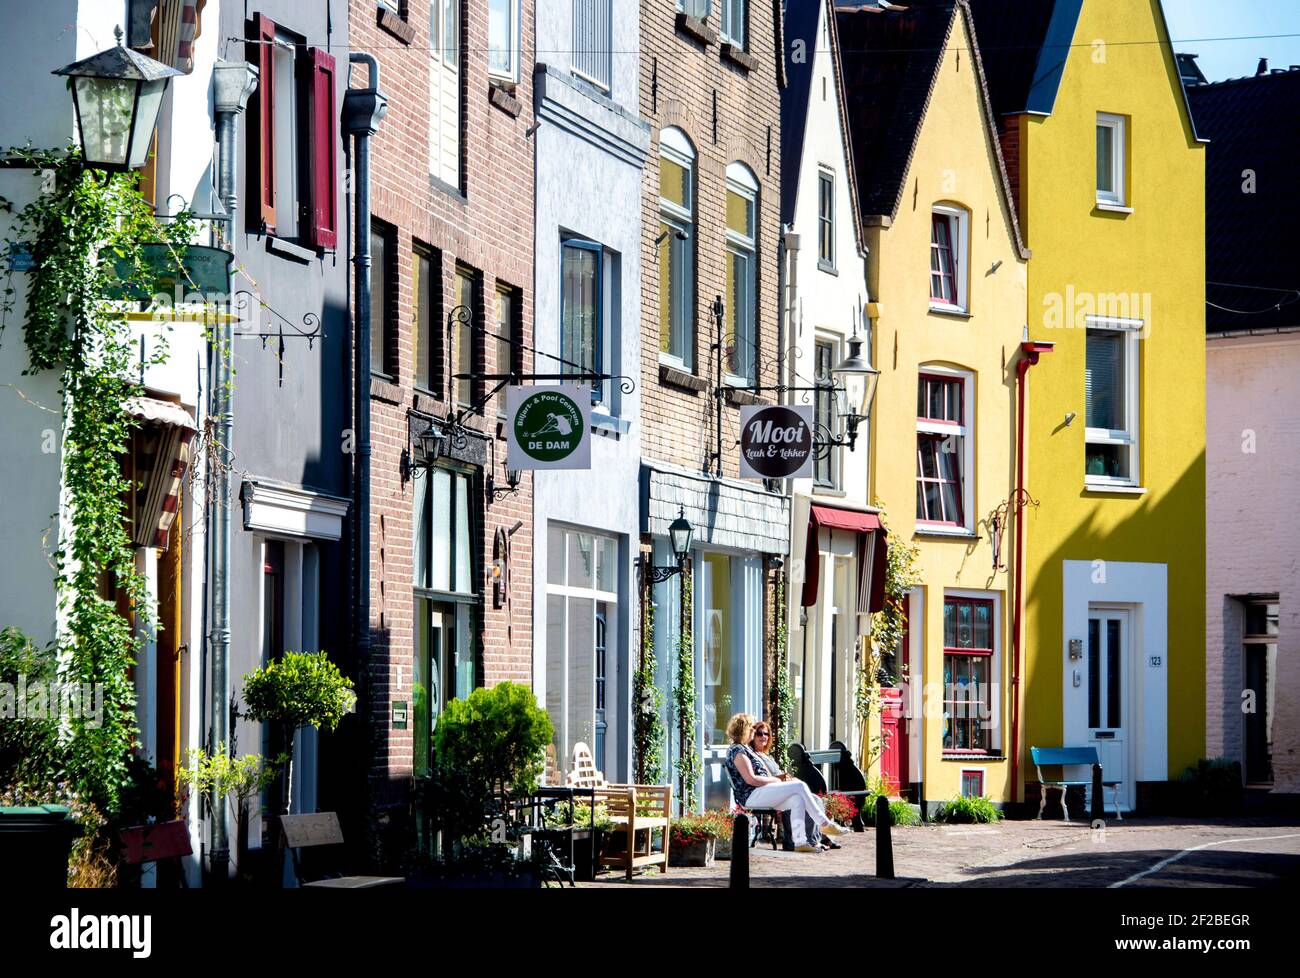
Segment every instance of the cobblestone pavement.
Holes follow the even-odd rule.
[[[751,885],[755,887],[1028,887],[1187,886],[1276,887],[1300,883],[1300,825],[1293,819],[1247,818],[1192,821],[1166,818],[1134,818],[1093,831],[1085,821],[1011,821],[985,826],[921,826],[893,829],[895,881],[875,879],[875,832],[845,836],[843,849],[816,855],[780,852],[761,845],[751,850]],[[638,887],[727,887],[730,862],[720,860],[711,868],[673,868],[665,875],[639,875],[631,885]],[[595,886],[626,885],[623,877],[606,873]]]

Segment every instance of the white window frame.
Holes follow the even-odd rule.
[[[490,78],[515,83],[519,80],[520,49],[521,45],[520,28],[520,0],[505,0],[510,23],[509,30],[509,68],[504,71],[492,68],[492,56],[495,50],[488,46],[488,73]],[[492,6],[495,0],[488,0],[489,40],[491,36],[491,22],[493,14]]]
[[[273,129],[275,161],[276,226],[275,237],[297,241],[302,235],[302,219],[300,173],[298,154],[300,117],[297,93],[297,43],[293,37],[277,30],[274,41],[273,62],[275,91]]]
[[[659,198],[660,220],[674,231],[688,235],[678,252],[681,258],[680,274],[671,276],[670,281],[681,284],[677,294],[670,296],[674,314],[680,316],[682,339],[681,355],[659,351],[659,363],[688,371],[693,368],[694,358],[695,309],[694,254],[696,238],[694,216],[696,185],[696,154],[685,133],[674,127],[663,129],[660,135],[660,157],[668,159],[684,169],[688,175],[687,199],[685,208],[663,197]],[[675,252],[670,244],[670,256]]]
[[[819,236],[818,269],[832,273],[836,271],[836,186],[835,173],[832,169],[823,166],[818,168],[818,226]],[[820,252],[820,234],[823,224],[828,225],[829,256],[823,257]],[[828,187],[829,216],[823,216],[821,208],[823,187]]]
[[[728,165],[726,173],[726,191],[735,193],[748,201],[753,236],[747,237],[726,226],[725,260],[730,262],[733,255],[745,258],[748,262],[748,267],[745,317],[750,333],[749,339],[756,348],[752,351],[754,378],[732,373],[729,368],[724,376],[729,385],[745,387],[757,380],[758,335],[756,295],[758,272],[757,263],[758,259],[757,242],[760,188],[756,177],[744,163],[734,162]]]
[[[747,28],[748,0],[722,0],[721,19],[721,37],[724,42],[730,43],[743,50],[747,50],[748,33]],[[739,26],[735,23],[739,16]]]
[[[1087,330],[1108,330],[1121,332],[1125,335],[1124,364],[1125,426],[1120,429],[1085,428],[1085,486],[1100,488],[1114,487],[1135,488],[1141,485],[1139,425],[1140,412],[1140,352],[1139,341],[1145,325],[1142,320],[1087,315],[1085,319]],[[1091,475],[1086,472],[1087,444],[1118,445],[1127,446],[1129,476],[1125,478]],[[1087,421],[1085,396],[1085,426]]]
[[[1113,190],[1103,190],[1100,186],[1096,186],[1096,204],[1123,207],[1127,204],[1125,163],[1126,152],[1127,121],[1124,116],[1099,112],[1096,118],[1096,128],[1108,128],[1112,130],[1111,163],[1114,185]],[[1098,183],[1099,174],[1095,174],[1094,184]]]
[[[968,291],[969,276],[968,272],[969,256],[970,213],[963,208],[952,205],[934,204],[932,208],[932,214],[950,218],[950,225],[954,266],[953,274],[956,303],[948,303],[931,297],[929,301],[930,311],[964,314],[969,314]],[[928,239],[931,251],[933,247],[933,228]],[[929,267],[930,254],[927,250],[927,275],[930,274]]]
[[[915,520],[915,533],[929,535],[971,536],[974,532],[974,475],[975,453],[974,372],[939,365],[922,364],[918,368],[917,384],[919,389],[921,375],[933,375],[962,381],[962,407],[963,423],[959,425],[916,418],[916,434],[935,434],[962,439],[960,460],[963,522],[961,526],[920,520]],[[914,491],[918,491],[918,477],[913,475]]]
[[[842,495],[842,446],[832,446],[830,450],[828,460],[830,464],[830,483],[817,482],[816,474],[817,470],[815,461],[813,481],[814,492]],[[813,366],[814,386],[822,381],[816,374],[817,363],[816,358],[817,346],[829,345],[831,349],[831,367],[841,360],[844,340],[842,334],[819,330],[815,333],[814,344],[814,361]],[[814,419],[817,420],[817,396],[826,396],[830,399],[832,428],[829,434],[833,437],[838,433],[833,429],[838,412],[835,391],[829,390],[823,395],[818,392],[814,392]],[[833,382],[833,377],[825,378]]]
[[[625,718],[619,715],[621,704],[617,694],[616,678],[621,667],[617,641],[620,597],[617,589],[621,578],[620,539],[618,535],[590,528],[550,521],[547,526],[546,547],[549,555],[552,535],[558,534],[563,542],[561,549],[563,565],[558,572],[563,583],[552,583],[550,579],[556,569],[548,565],[544,589],[545,599],[554,596],[565,599],[564,638],[564,676],[551,676],[548,668],[544,681],[546,690],[557,688],[551,684],[558,681],[560,693],[560,714],[567,724],[569,713],[569,633],[568,598],[592,600],[593,608],[602,602],[610,607],[611,612],[606,621],[607,630],[613,630],[613,641],[607,631],[606,689],[607,714],[612,714],[618,723],[625,723]],[[586,535],[592,539],[593,571],[591,588],[568,584],[569,539],[570,535]],[[602,558],[599,543],[603,540],[613,541],[614,545],[614,591],[600,590],[599,562]],[[606,764],[611,758],[610,743],[619,743],[620,737],[615,724],[609,724],[606,740]],[[567,728],[556,729],[562,747],[568,735]],[[558,757],[561,767],[567,771],[571,757]],[[542,698],[543,708],[549,709],[550,696],[548,692]],[[546,647],[543,660],[549,667],[550,649]],[[547,642],[551,622],[543,632],[543,643]],[[593,689],[593,733],[595,722],[595,698]],[[593,642],[596,633],[593,625]],[[594,741],[590,746],[594,750]]]
[[[574,75],[594,85],[604,92],[610,92],[612,83],[612,0],[572,0],[573,63],[572,68]],[[589,9],[592,23],[590,42],[595,46],[590,50],[584,50],[580,43],[579,12]],[[579,62],[584,62],[585,66],[580,66]]]
[[[430,37],[428,53],[430,60],[429,97],[429,173],[434,180],[458,193],[462,191],[461,176],[464,145],[464,120],[460,98],[463,79],[464,66],[460,51],[461,27],[460,0],[430,0]],[[442,75],[446,72],[451,72],[454,89],[451,105],[454,105],[454,173],[448,174],[443,165],[443,113],[441,109]],[[449,34],[443,15],[450,7],[455,13],[455,21]]]

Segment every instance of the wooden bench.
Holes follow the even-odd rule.
[[[1061,802],[1066,822],[1070,821],[1067,800],[1068,789],[1073,786],[1091,787],[1092,780],[1073,780],[1065,778],[1064,767],[1081,765],[1100,770],[1099,756],[1095,747],[1031,748],[1031,757],[1036,768],[1040,786],[1040,805],[1037,819],[1042,819],[1047,797],[1047,788],[1059,788],[1061,792]],[[1108,781],[1103,778],[1101,784],[1112,789],[1115,813],[1118,820],[1123,821],[1118,802],[1118,789],[1121,783],[1113,780]],[[1060,768],[1060,777],[1053,779],[1045,778],[1043,767]]]
[[[285,845],[290,849],[294,872],[300,886],[318,888],[374,888],[401,885],[406,881],[401,877],[359,876],[345,876],[338,874],[317,880],[307,880],[301,864],[300,850],[313,847],[342,845],[344,840],[337,814],[333,812],[279,816],[285,839]]]
[[[174,866],[176,878],[182,888],[189,888],[182,864],[183,858],[193,854],[187,824],[182,820],[176,820],[128,827],[120,832],[123,862],[129,865],[140,865],[147,862],[171,862]]]
[[[606,781],[602,772],[596,769],[590,749],[585,743],[579,742],[574,745],[573,765],[567,777],[567,784],[576,789],[593,791],[593,804],[604,803],[608,818],[616,825],[609,835],[624,835],[624,849],[614,852],[607,841],[599,861],[602,866],[624,870],[628,881],[632,880],[634,869],[661,864],[663,873],[667,874],[672,800],[672,786],[613,784]],[[655,830],[661,830],[662,848],[656,850],[652,844]]]
[[[825,750],[806,750],[800,743],[790,744],[788,751],[791,772],[807,785],[815,796],[832,792],[859,799],[859,810],[852,820],[853,831],[865,831],[861,808],[861,800],[871,794],[867,786],[866,777],[856,764],[849,749],[840,741],[836,740]],[[830,778],[829,782],[819,769],[824,765],[829,765]]]

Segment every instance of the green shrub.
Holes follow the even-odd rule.
[[[973,824],[982,824],[1000,821],[1003,817],[1003,813],[995,807],[987,797],[975,797],[957,796],[939,806],[935,813],[935,821],[939,822]]]
[[[528,687],[503,681],[492,689],[476,688],[468,698],[451,700],[439,718],[434,737],[436,763],[479,779],[493,791],[509,787],[516,796],[533,791],[544,772],[546,745],[551,742],[554,731],[547,712],[537,705],[535,694]]]
[[[912,826],[920,823],[919,815],[908,802],[901,800],[895,800],[890,803],[889,808],[893,825],[900,826]]]

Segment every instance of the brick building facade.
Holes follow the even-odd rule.
[[[497,381],[456,379],[457,373],[499,374],[532,370],[533,298],[532,0],[506,4],[503,23],[501,5],[465,2],[351,0],[351,49],[375,53],[390,109],[372,144],[373,369],[372,373],[371,660],[366,671],[373,750],[369,775],[376,808],[404,804],[412,776],[427,768],[431,724],[444,703],[480,685],[532,682],[531,478],[526,471],[515,491],[507,491],[502,393],[483,403]],[[418,436],[432,425],[447,437],[436,461],[425,455]],[[456,438],[449,423],[463,411],[464,438]],[[511,38],[508,49],[488,39]]]
[[[789,500],[778,488],[738,479],[739,408],[758,399],[744,388],[778,385],[780,186],[780,92],[784,82],[778,2],[712,3],[707,0],[644,0],[641,4],[641,116],[651,124],[652,143],[643,186],[641,380],[641,545],[659,566],[672,562],[667,527],[681,513],[693,525],[695,545],[686,572],[654,587],[657,684],[662,691],[674,688],[682,597],[689,594],[697,679],[695,744],[704,755],[704,775],[691,786],[674,780],[708,808],[726,804],[726,778],[716,779],[716,747],[725,743],[725,723],[732,712],[766,713],[773,634],[772,590],[777,558],[788,550]],[[671,765],[680,777],[680,717],[670,703],[664,709]]]

